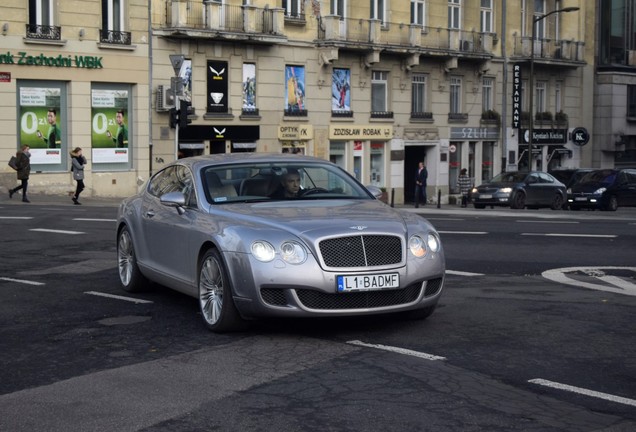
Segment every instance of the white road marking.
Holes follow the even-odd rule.
[[[71,220],[78,221],[87,221],[92,222],[90,221],[99,222],[115,222],[118,220],[114,219],[106,219],[88,218],[74,218]]]
[[[139,304],[145,304],[154,303],[151,301],[121,296],[104,293],[92,291],[88,291],[90,292],[85,292],[85,294],[98,296],[115,299],[127,301]]]
[[[47,229],[43,229],[39,228],[41,229],[30,229],[30,231],[41,232],[54,233],[65,234],[74,235],[85,234],[85,232],[76,231],[60,230]]]
[[[560,224],[578,224],[581,222],[575,221],[566,221],[546,220],[518,220],[515,222],[522,223],[539,223]]]
[[[32,281],[27,280],[10,278],[4,277],[0,277],[0,280],[19,283],[23,284],[32,285],[38,286],[45,285],[45,283]]]
[[[604,274],[603,270],[624,270],[636,272],[636,267],[624,267],[607,266],[603,267],[578,267],[562,268],[543,271],[542,276],[552,281],[578,287],[632,296],[636,296],[636,284],[633,283],[626,279]],[[576,273],[585,273],[604,283],[590,283],[569,277],[566,273]]]
[[[17,220],[26,220],[33,219],[33,217],[29,217],[11,216],[0,216],[0,219]]]
[[[461,276],[484,276],[484,274],[482,273],[476,273],[466,272],[460,271],[446,270],[446,274],[449,274]]]
[[[541,379],[532,379],[527,382],[535,384],[562,390],[602,399],[627,405],[636,406],[636,400],[595,391],[582,388]]]
[[[460,231],[438,231],[438,233],[443,234],[460,234],[479,235],[484,235],[489,233],[487,232],[480,232]]]
[[[406,349],[397,347],[388,346],[377,344],[371,344],[365,343],[357,340],[347,341],[347,344],[366,347],[379,349],[383,350],[416,357],[434,361],[437,360],[445,360],[447,358],[429,354]]]
[[[429,220],[433,220],[450,221],[463,221],[466,219],[460,218],[432,218],[428,217],[425,219]]]
[[[537,236],[560,237],[577,237],[598,238],[616,238],[618,235],[605,235],[583,234],[574,234],[552,233],[521,233],[521,235],[526,236]]]

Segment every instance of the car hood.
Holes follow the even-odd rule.
[[[406,232],[408,223],[427,224],[426,220],[416,215],[396,210],[378,201],[370,200],[308,200],[306,201],[288,201],[262,202],[250,204],[229,204],[221,206],[212,206],[212,213],[218,209],[234,220],[240,219],[243,223],[271,227],[294,233],[301,237],[319,237],[347,233],[393,233],[402,235]]]
[[[494,188],[499,189],[509,187],[514,187],[519,183],[511,182],[492,182],[490,183],[485,183],[478,186],[477,189],[490,189]]]
[[[577,192],[590,193],[595,191],[602,187],[608,188],[608,185],[600,182],[587,182],[583,183],[578,183],[574,184],[571,188],[572,192]]]

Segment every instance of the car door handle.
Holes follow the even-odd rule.
[[[155,215],[154,211],[150,210],[146,212],[146,216],[149,218],[151,218],[155,216]]]

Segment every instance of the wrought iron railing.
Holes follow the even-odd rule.
[[[535,39],[533,44],[532,38],[528,36],[515,36],[514,41],[514,56],[530,57],[534,49],[534,59],[568,60],[575,61],[584,61],[584,42],[569,40],[560,40],[547,38]]]
[[[110,30],[105,30],[103,28],[100,32],[100,42],[103,43],[115,44],[124,45],[131,45],[131,32],[118,31]]]
[[[26,37],[30,39],[55,40],[61,40],[61,27],[57,26],[45,25],[30,24],[26,24]]]

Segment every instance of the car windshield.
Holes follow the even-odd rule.
[[[374,199],[353,177],[338,167],[327,163],[308,163],[303,165],[286,163],[251,163],[249,164],[235,164],[208,166],[201,169],[201,179],[207,200],[214,204],[251,201],[336,199]]]
[[[518,183],[523,181],[528,174],[524,172],[504,172],[494,177],[489,183]]]
[[[616,177],[617,172],[610,170],[596,170],[598,171],[593,171],[585,175],[580,181],[582,183],[597,183],[603,185],[612,185]]]

